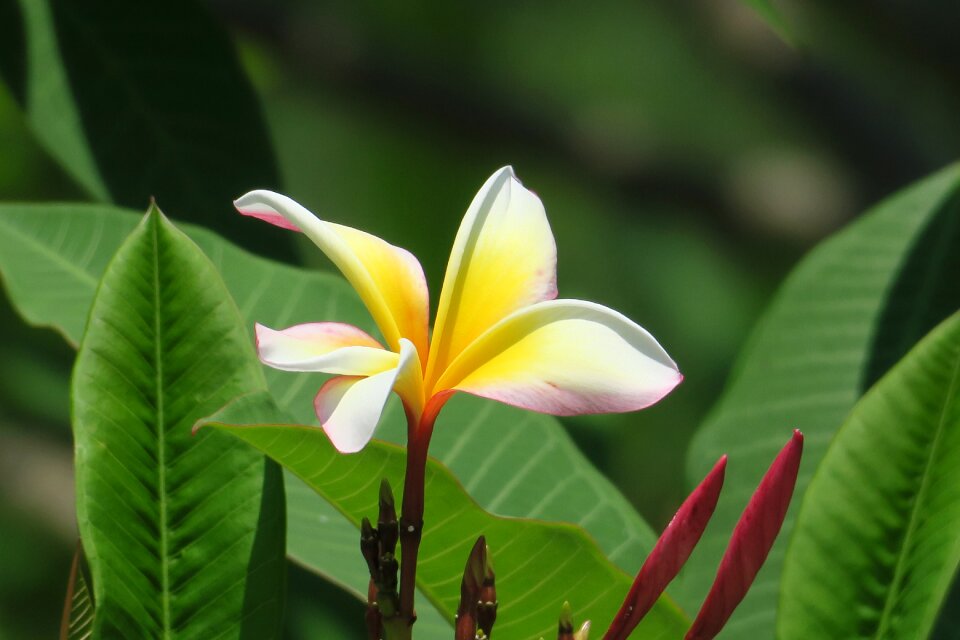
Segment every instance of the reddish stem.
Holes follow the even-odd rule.
[[[425,471],[429,445],[435,421],[439,411],[452,394],[452,391],[439,394],[430,399],[419,419],[405,405],[408,427],[407,459],[400,520],[401,559],[400,568],[400,615],[412,625],[415,620],[414,604],[417,562],[423,527]]]
[[[382,621],[382,617],[377,602],[377,589],[373,579],[371,577],[368,587],[368,601],[365,619],[369,640],[378,640],[383,636]]]

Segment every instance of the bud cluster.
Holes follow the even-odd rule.
[[[398,577],[399,565],[396,555],[396,549],[400,534],[393,492],[388,482],[385,478],[381,483],[379,499],[379,518],[375,529],[368,518],[363,518],[361,525],[360,547],[370,574],[366,620],[369,640],[380,640],[383,636],[383,621],[396,618],[399,613]]]

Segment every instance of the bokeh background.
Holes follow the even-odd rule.
[[[402,2],[210,0],[205,7],[233,40],[262,103],[285,192],[325,217],[370,231],[418,255],[436,297],[455,229],[474,192],[492,171],[507,163],[543,199],[558,242],[560,295],[595,300],[622,311],[657,335],[687,375],[684,384],[659,405],[642,413],[565,420],[572,435],[656,528],[663,525],[684,495],[683,470],[687,442],[719,394],[739,348],[780,280],[807,249],[882,197],[953,160],[960,150],[960,4],[934,1],[862,0],[783,3],[775,14],[732,0],[548,2]],[[75,537],[67,386],[72,353],[55,334],[23,325],[0,295],[0,639],[54,637]],[[0,201],[42,201],[90,199],[36,141],[9,86],[0,84]],[[291,570],[290,638],[321,638],[360,606],[295,568]],[[312,246],[297,246],[295,259],[318,268],[328,267]]]

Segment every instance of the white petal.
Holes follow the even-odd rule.
[[[314,242],[342,273],[355,289],[370,312],[391,349],[399,351],[399,339],[403,337],[411,340],[420,352],[426,353],[427,345],[429,303],[426,282],[421,266],[415,257],[407,251],[368,233],[322,220],[288,196],[265,190],[257,190],[244,195],[234,203],[239,213],[259,218],[281,227],[301,231]]]
[[[288,371],[309,372],[321,372],[342,375],[370,376],[397,366],[398,355],[385,349],[373,338],[358,328],[347,324],[331,322],[301,324],[279,331],[257,324],[256,331],[258,353],[262,362],[274,368]]]
[[[320,390],[315,399],[315,410],[324,430],[335,447],[342,453],[353,453],[362,449],[372,437],[393,387],[410,386],[407,382],[410,377],[418,378],[421,374],[419,359],[412,343],[402,338],[399,361],[396,367],[365,378],[341,376],[329,380]]]

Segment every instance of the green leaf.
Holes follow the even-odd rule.
[[[89,587],[88,571],[82,548],[78,543],[71,567],[68,583],[60,634],[60,640],[88,640],[92,634],[95,611],[94,603]]]
[[[959,312],[935,329],[861,399],[831,444],[807,490],[784,563],[778,637],[787,640],[811,638],[928,638],[960,564],[960,321]]]
[[[628,573],[635,573],[654,543],[655,535],[619,492],[580,453],[556,419],[461,395],[448,403],[440,417],[430,453],[449,466],[482,506],[500,514],[571,522],[583,526],[596,538],[604,552]],[[114,248],[136,223],[136,215],[112,207],[88,205],[4,205],[0,207],[0,271],[12,302],[29,323],[57,328],[72,345],[79,339],[96,282]],[[349,322],[374,332],[370,318],[344,280],[327,274],[285,266],[250,255],[203,229],[184,227],[219,268],[249,327],[255,321],[278,327],[321,319]],[[336,536],[353,536],[351,527],[333,533],[337,525],[310,491],[298,491],[295,484],[288,487],[291,519],[289,551],[297,560],[315,567],[337,566]],[[303,424],[315,420],[311,402],[324,376],[293,374],[265,369],[270,389],[281,406]],[[378,436],[402,442],[405,425],[400,406],[394,402],[389,408]],[[349,584],[359,596],[365,585],[362,566],[332,571],[335,580]],[[319,525],[330,535],[316,535]],[[562,481],[562,492],[554,489]]]
[[[97,609],[94,637],[149,637],[180,638],[279,637],[285,577],[283,486],[280,471],[255,450],[215,432],[192,438],[191,423],[241,394],[266,388],[240,317],[216,271],[200,250],[153,207],[111,260],[93,302],[88,327],[78,354],[72,384],[72,408],[75,444],[78,521],[91,572]]]
[[[139,208],[145,206],[151,196],[157,196],[164,207],[210,227],[242,243],[279,255],[290,255],[291,243],[279,231],[237,221],[231,213],[231,200],[252,186],[277,187],[279,180],[270,143],[257,99],[227,36],[200,3],[189,0],[119,3],[108,0],[20,0],[26,52],[0,47],[0,55],[14,58],[0,63],[15,96],[21,96],[26,117],[38,139],[71,176],[96,199]],[[25,73],[18,61],[26,57]]]
[[[38,140],[76,182],[97,200],[109,200],[109,192],[95,162],[90,144],[85,135],[78,106],[73,96],[61,49],[56,36],[51,7],[49,0],[18,0],[5,2],[8,21],[5,28],[18,35],[22,50],[8,44],[3,51],[4,59],[0,67],[7,83],[25,111],[26,118]],[[17,25],[22,22],[22,29],[18,30]]]
[[[555,419],[464,394],[451,399],[441,413],[431,446],[431,454],[451,470],[481,507],[496,514],[550,521],[565,521],[582,527],[592,535],[608,559],[631,575],[635,573],[653,546],[654,537],[649,528],[614,486],[585,459]],[[363,600],[368,578],[365,566],[354,558],[358,535],[352,526],[344,527],[334,507],[324,501],[294,476],[287,476],[288,552],[298,563],[319,570]],[[396,444],[405,442],[405,422],[400,404],[393,400],[376,435]],[[434,618],[426,620],[421,607],[418,638],[449,639],[450,629],[439,626]],[[296,406],[304,421],[313,419],[306,397]],[[437,633],[427,634],[427,624]]]
[[[485,535],[497,568],[498,618],[496,628],[498,636],[522,638],[545,636],[555,629],[557,612],[564,599],[575,603],[578,616],[591,619],[601,630],[609,624],[631,583],[631,578],[609,562],[586,532],[574,526],[491,516],[472,500],[449,470],[432,459],[427,467],[425,526],[418,567],[418,586],[450,621],[454,617],[460,595],[460,580],[467,555],[479,535]],[[385,476],[400,494],[406,453],[403,448],[375,440],[360,453],[347,456],[336,451],[320,428],[287,424],[268,393],[243,396],[217,414],[200,422],[198,426],[211,425],[250,443],[292,471],[358,526],[362,517],[376,515],[379,481]],[[683,615],[667,600],[660,600],[638,629],[638,638],[681,637],[688,625]]]
[[[689,564],[683,580],[672,592],[692,611],[706,594],[733,525],[789,428],[799,428],[806,434],[806,446],[796,495],[801,496],[834,433],[867,387],[929,330],[960,305],[960,189],[960,167],[953,166],[888,199],[853,224],[815,249],[791,274],[764,315],[741,356],[723,396],[694,439],[688,459],[688,481],[700,479],[721,454],[729,454],[731,462],[724,491],[713,520]],[[773,637],[780,575],[785,544],[793,525],[796,506],[788,514],[781,536],[748,595],[720,637]]]

